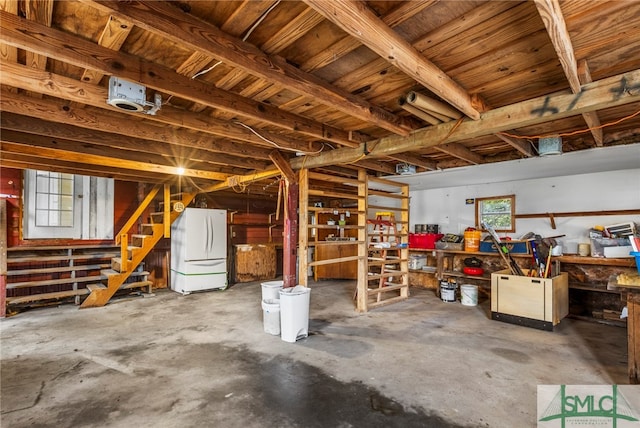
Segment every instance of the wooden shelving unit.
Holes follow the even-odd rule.
[[[352,278],[355,269],[357,282],[355,294],[357,311],[365,312],[376,307],[407,299],[409,295],[408,270],[408,215],[409,209],[408,186],[388,180],[368,177],[364,170],[360,170],[357,180],[317,173],[302,169],[299,178],[300,188],[299,203],[300,209],[299,213],[298,282],[306,286],[308,267],[314,267],[319,278],[327,274],[324,267],[337,266],[329,275]],[[379,288],[381,260],[373,260],[371,241],[369,233],[367,219],[375,219],[375,213],[381,211],[394,213],[397,230],[394,234],[395,242],[400,245],[397,249],[399,254],[396,262],[397,268],[382,274],[387,280]],[[320,224],[325,222],[324,214],[338,217],[335,225]],[[326,240],[330,231],[337,231],[339,237],[347,240]],[[337,223],[340,215],[349,212],[349,220],[343,225]],[[314,248],[314,261],[308,262],[309,251]],[[375,289],[368,283],[378,280]],[[394,281],[389,281],[392,272]],[[391,264],[387,256],[386,264]]]

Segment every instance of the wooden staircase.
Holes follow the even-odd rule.
[[[140,233],[128,235],[130,231],[140,218],[159,192],[162,186],[157,184],[149,193],[141,204],[123,227],[116,237],[116,244],[120,246],[120,256],[111,258],[111,269],[105,269],[101,271],[102,275],[107,278],[106,283],[90,284],[86,286],[90,293],[80,306],[82,308],[99,307],[105,305],[118,290],[138,287],[151,286],[151,282],[146,280],[126,283],[129,278],[136,275],[137,269],[140,264],[160,240],[165,237],[170,237],[171,224],[178,218],[182,211],[195,197],[197,193],[171,195],[169,185],[164,185],[163,203],[159,204],[163,207],[163,212],[155,212],[150,215],[151,223],[143,223],[140,227]]]

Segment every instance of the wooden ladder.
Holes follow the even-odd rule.
[[[86,288],[91,292],[80,306],[82,308],[97,307],[104,306],[118,290],[135,287],[148,286],[150,291],[152,283],[143,278],[144,283],[126,283],[127,279],[136,274],[136,270],[143,260],[163,237],[170,237],[171,224],[179,217],[185,207],[191,203],[197,194],[189,193],[171,195],[169,185],[164,185],[163,200],[160,205],[164,209],[160,212],[154,212],[150,214],[150,223],[141,223],[139,233],[128,234],[135,224],[137,224],[162,187],[157,184],[149,193],[123,227],[116,237],[116,244],[120,246],[120,257],[114,257],[111,261],[111,269],[102,270],[101,274],[107,278],[107,283],[89,284]]]
[[[370,224],[374,224],[369,243],[369,249],[378,256],[370,256],[368,265],[379,267],[379,272],[375,273],[369,272],[368,281],[378,280],[378,290],[376,299],[377,303],[381,301],[383,287],[395,287],[401,285],[393,282],[394,278],[402,274],[399,265],[401,258],[397,245],[396,232],[396,225],[395,214],[392,212],[376,212],[376,219],[366,221]],[[394,269],[389,267],[394,265]],[[376,237],[376,241],[372,240]]]

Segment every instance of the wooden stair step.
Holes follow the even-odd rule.
[[[92,275],[90,276],[79,277],[73,278],[63,278],[46,280],[32,281],[26,281],[22,282],[10,283],[6,284],[6,289],[13,289],[54,285],[67,284],[88,282],[95,281],[99,281],[105,279],[102,275]]]
[[[122,290],[126,289],[139,288],[150,287],[154,284],[153,283],[152,281],[136,281],[138,282],[125,283],[121,285],[119,289]]]
[[[86,288],[79,289],[45,293],[35,294],[25,296],[7,297],[6,300],[7,304],[17,304],[26,303],[43,300],[59,299],[64,298],[85,295],[89,294],[91,292]]]
[[[104,269],[100,272],[106,277],[116,275],[125,274],[112,269]],[[150,274],[150,272],[146,271],[139,271],[135,270],[129,274],[129,277],[145,276]]]
[[[108,288],[103,284],[99,283],[94,283],[92,284],[87,284],[86,288],[91,292],[98,290],[103,290]]]

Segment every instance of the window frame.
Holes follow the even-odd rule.
[[[483,204],[485,201],[506,199],[510,199],[511,203],[510,212],[510,225],[508,228],[494,227],[495,232],[501,232],[512,233],[516,231],[516,198],[514,193],[509,195],[504,195],[487,197],[477,198],[475,200],[475,223],[477,229],[485,231],[486,230],[482,227],[483,213],[481,213]]]

